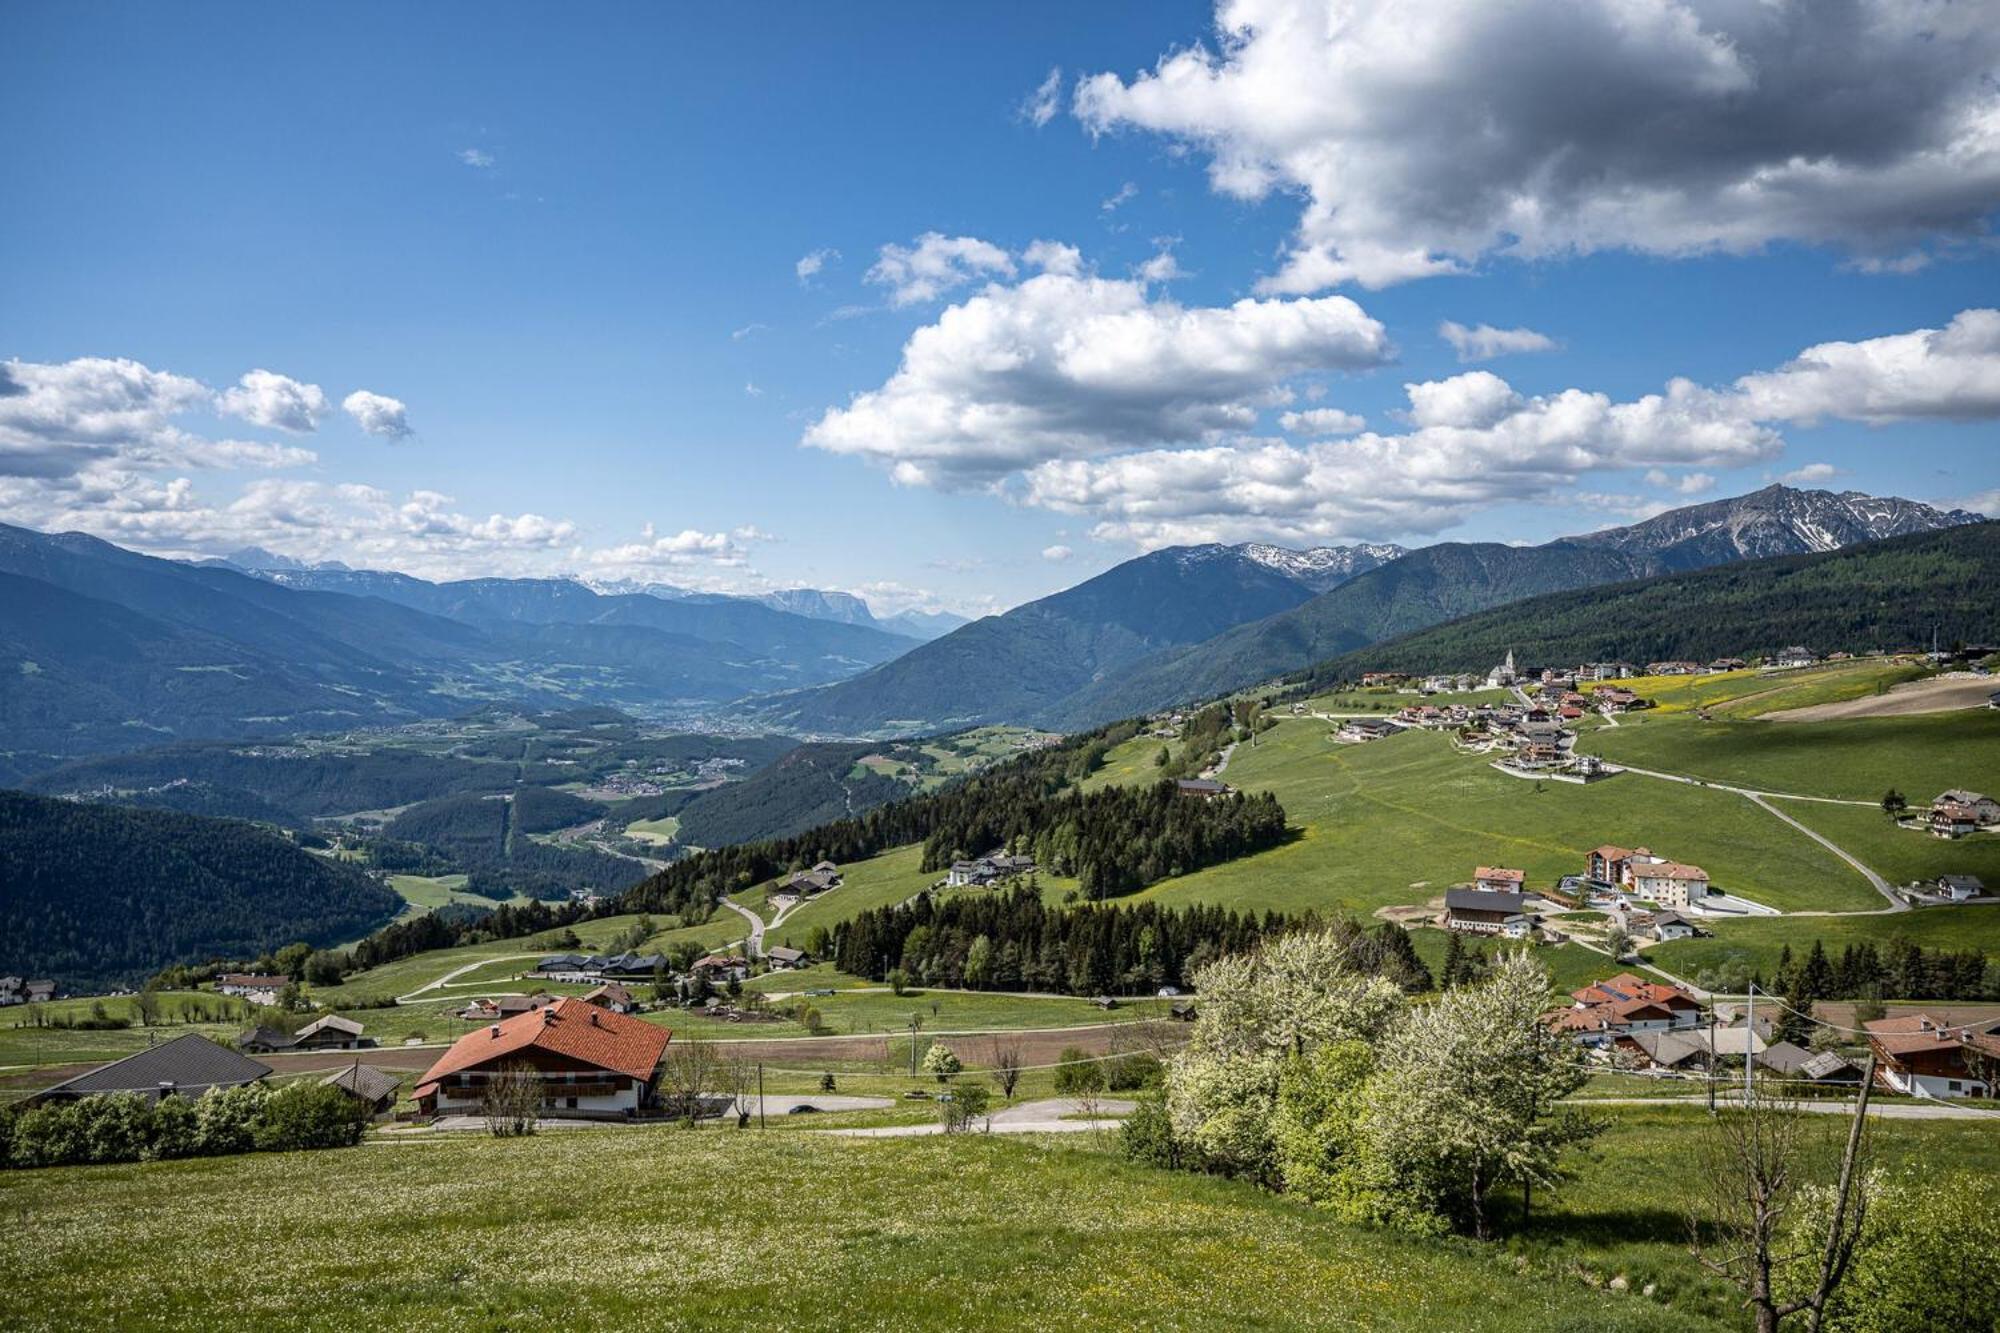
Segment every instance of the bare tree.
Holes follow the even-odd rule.
[[[1690,1218],[1693,1253],[1704,1267],[1736,1284],[1744,1293],[1756,1333],[1777,1333],[1784,1320],[1803,1313],[1809,1333],[1820,1331],[1828,1302],[1847,1274],[1867,1221],[1868,1191],[1857,1184],[1865,1168],[1866,1109],[1875,1069],[1872,1056],[1867,1063],[1841,1157],[1828,1216],[1808,1226],[1796,1219],[1802,1193],[1816,1185],[1820,1138],[1800,1102],[1768,1095],[1717,1117],[1698,1157],[1696,1208]]]
[[[481,1100],[481,1109],[489,1132],[496,1137],[521,1137],[534,1133],[543,1102],[543,1086],[540,1076],[533,1066],[524,1062],[510,1062],[489,1075]]]
[[[735,1116],[738,1129],[746,1126],[758,1106],[752,1091],[756,1083],[755,1065],[740,1055],[720,1055],[716,1062],[716,1087],[718,1092],[727,1098],[728,1111]]]
[[[662,1067],[661,1084],[667,1094],[670,1108],[691,1125],[699,1118],[704,1099],[718,1088],[722,1071],[720,1055],[711,1042],[699,1037],[686,1037],[670,1041]]]
[[[1002,1041],[996,1037],[992,1044],[992,1078],[1001,1091],[1003,1098],[1011,1101],[1020,1077],[1023,1063],[1022,1047],[1018,1040]]]

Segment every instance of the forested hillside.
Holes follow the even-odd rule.
[[[1615,586],[1537,597],[1321,662],[1307,675],[1312,684],[1355,679],[1366,670],[1484,670],[1511,650],[1534,662],[1697,660],[1773,651],[1798,643],[1822,652],[1928,646],[1934,628],[1944,640],[2000,641],[2000,524],[1985,523],[1896,538],[1820,554],[1746,562]]]
[[[1109,788],[1081,794],[1072,785],[1094,769],[1110,746],[1135,734],[1135,728],[1123,724],[1029,753],[956,786],[900,801],[787,838],[710,849],[675,863],[624,894],[625,910],[680,912],[704,908],[722,894],[744,890],[786,871],[829,858],[841,864],[909,844],[924,843],[923,869],[941,871],[954,858],[985,853],[1002,844],[1031,852],[1054,873],[1077,877],[1093,899],[1128,892],[1166,875],[1179,874],[1278,844],[1284,837],[1285,813],[1273,797],[1235,795],[1205,800],[1177,796],[1170,782],[1145,789]]]
[[[529,834],[577,824],[603,813],[604,807],[565,794],[537,788],[521,788],[506,794],[465,793],[420,803],[400,813],[382,832],[393,842],[422,845],[445,858],[448,864],[429,867],[433,871],[449,869],[468,873],[468,890],[495,898],[522,892],[533,897],[562,898],[575,886],[610,892],[629,886],[644,875],[646,867],[639,862],[598,852],[535,841]]]
[[[742,782],[716,788],[693,797],[679,812],[679,840],[693,846],[715,846],[791,836],[825,823],[858,814],[909,794],[909,787],[897,779],[869,771],[853,772],[857,761],[876,747],[864,744],[821,743],[802,745]]]
[[[136,983],[165,965],[221,958],[251,958],[297,940],[323,947],[362,935],[396,915],[401,898],[357,868],[301,850],[282,836],[245,823],[168,812],[93,805],[0,791],[0,971],[54,977],[66,988]]]

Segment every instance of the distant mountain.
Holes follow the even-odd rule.
[[[769,607],[814,619],[874,627],[879,623],[864,600],[849,593],[805,588],[796,588],[761,595],[756,600]]]
[[[1945,640],[2000,642],[2000,523],[1983,522],[1860,544],[1833,551],[1729,563],[1708,569],[1530,598],[1378,643],[1312,666],[1308,678],[1316,683],[1358,679],[1363,671],[1484,671],[1512,650],[1525,665],[1600,661],[1707,660],[1772,652],[1797,643],[1822,653],[1928,646],[1934,628]]]
[[[1407,554],[1406,548],[1393,544],[1364,544],[1352,546],[1320,547],[1298,550],[1258,543],[1250,543],[1234,548],[1247,557],[1294,579],[1317,593],[1325,592],[1358,575]]]
[[[713,847],[790,836],[839,819],[850,817],[911,794],[911,787],[898,780],[856,765],[874,746],[850,743],[804,743],[741,782],[716,787],[694,798],[680,810],[677,838],[690,846]]]
[[[1678,509],[1634,525],[1566,539],[1572,544],[1603,546],[1646,559],[1661,572],[1703,568],[1731,561],[1835,550],[1856,543],[1984,521],[1983,516],[1963,510],[1942,510],[1919,502],[1893,497],[1883,498],[1852,491],[1839,493],[1774,485],[1747,495]]]
[[[1077,586],[997,616],[974,621],[869,672],[834,686],[769,701],[768,718],[797,730],[852,735],[969,726],[991,721],[1023,721],[1054,715],[1070,696],[1160,650],[1200,642],[1243,622],[1294,607],[1346,576],[1341,570],[1373,568],[1384,548],[1353,548],[1344,552],[1278,552],[1278,548],[1205,545],[1164,549],[1136,558]]]
[[[93,805],[0,791],[0,864],[7,866],[7,891],[0,895],[0,972],[53,977],[67,989],[139,982],[166,964],[249,958],[296,941],[328,947],[365,934],[390,920],[403,905],[398,895],[348,863],[314,855],[273,832],[240,822],[164,811]]]
[[[893,632],[924,641],[941,637],[969,623],[970,618],[948,611],[924,611],[912,610],[879,619],[877,623]]]
[[[1965,511],[1941,511],[1913,501],[1772,487],[1744,496],[1672,511],[1635,525],[1531,547],[1453,543],[1422,548],[1347,581],[1315,599],[1189,647],[1159,653],[1081,691],[1058,708],[1031,720],[1047,725],[1078,727],[1230,692],[1398,635],[1537,594],[1594,586],[1759,556],[1808,553],[1827,549],[1827,543],[1857,542],[1983,521]]]
[[[647,595],[604,596],[573,580],[485,579],[436,584],[398,574],[328,568],[257,571],[156,559],[77,533],[50,535],[0,524],[0,780],[14,779],[70,757],[127,750],[179,738],[248,736],[335,729],[456,713],[481,700],[516,700],[539,708],[603,703],[643,711],[693,711],[752,694],[819,684],[853,674],[911,648],[910,639],[874,628],[809,619],[740,599],[670,601]]]

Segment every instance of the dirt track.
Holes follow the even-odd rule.
[[[2000,677],[1952,678],[1941,677],[1923,681],[1906,682],[1893,687],[1888,693],[1865,698],[1770,712],[1762,720],[1804,722],[1911,715],[1982,707],[2000,686]]]

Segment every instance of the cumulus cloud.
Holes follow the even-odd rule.
[[[475,147],[469,147],[459,151],[457,156],[463,165],[476,169],[487,169],[494,166],[496,160],[492,154]]]
[[[1710,468],[1740,468],[1777,457],[1784,444],[1777,427],[1832,417],[1874,423],[1927,418],[1966,420],[2000,418],[2000,320],[1989,310],[1963,312],[1946,327],[1811,348],[1785,367],[1714,388],[1676,378],[1661,391],[1625,403],[1576,388],[1545,396],[1528,396],[1487,370],[1406,386],[1408,431],[1298,444],[1239,436],[1192,449],[1142,448],[1108,457],[1051,457],[1026,469],[1020,498],[1028,504],[1095,519],[1092,536],[1147,545],[1257,537],[1307,541],[1435,534],[1478,510],[1499,504],[1576,498],[1580,479],[1639,469],[1647,483],[1685,497],[1708,493],[1718,482]],[[1649,496],[1619,495],[1603,504],[1626,513],[1656,512],[1665,506]],[[1810,464],[1786,476],[1787,481],[1824,481],[1834,473],[1826,464]],[[1295,434],[1309,413],[1286,413],[1279,423]]]
[[[831,263],[838,261],[841,253],[835,248],[821,248],[810,252],[796,261],[794,266],[797,279],[803,285],[807,285]]]
[[[681,571],[698,564],[738,568],[746,563],[749,543],[770,538],[751,527],[728,532],[710,532],[689,528],[672,533],[660,533],[649,523],[642,528],[640,540],[586,552],[584,563],[595,575],[633,578],[668,570]]]
[[[241,376],[237,386],[217,395],[218,411],[259,425],[299,433],[315,431],[319,419],[331,409],[328,400],[319,386],[305,383],[262,369],[255,369]]]
[[[1037,128],[1045,126],[1056,114],[1060,107],[1063,78],[1061,66],[1051,67],[1045,78],[1023,101],[1019,110],[1021,117]]]
[[[281,466],[313,460],[311,452],[255,442],[215,441],[194,435],[177,424],[177,419],[194,412],[225,410],[220,399],[198,380],[151,368],[130,359],[86,357],[62,363],[5,362],[5,392],[0,394],[0,475],[59,482],[89,468],[161,469],[174,467]]]
[[[1042,549],[1041,555],[1044,560],[1055,563],[1065,562],[1072,558],[1074,552],[1069,546],[1062,544],[1053,544]]]
[[[367,433],[383,438],[401,439],[412,434],[407,419],[407,405],[398,399],[364,390],[356,390],[345,397],[341,407]]]
[[[1149,283],[1167,283],[1186,276],[1173,252],[1163,249],[1138,265],[1134,271],[1139,280]]]
[[[1179,49],[1129,80],[1107,72],[1081,79],[1072,105],[1091,131],[1151,130],[1207,155],[1213,188],[1242,200],[1295,191],[1306,201],[1289,256],[1264,289],[1299,294],[1350,281],[1372,287],[1466,268],[1490,253],[1531,257],[1620,248],[1665,255],[1748,251],[1779,240],[1843,246],[1877,268],[1911,267],[1930,246],[1981,236],[2000,201],[2000,92],[1993,80],[2000,38],[1990,5],[1868,0],[1727,5],[1679,0],[1447,0],[1416,7],[1385,0],[1220,0],[1216,46]]]
[[[1279,419],[1280,426],[1286,433],[1296,435],[1346,435],[1358,433],[1366,428],[1366,419],[1360,415],[1333,408],[1315,408],[1302,411],[1285,412]]]
[[[1384,328],[1349,299],[1242,300],[1225,307],[1190,307],[1150,295],[1140,282],[1045,272],[1012,285],[992,284],[909,337],[898,370],[885,384],[825,413],[804,435],[807,445],[884,464],[901,483],[956,487],[990,483],[1041,462],[1165,444],[1191,443],[1251,428],[1260,410],[1286,401],[1285,381],[1302,373],[1363,369],[1384,363],[1392,353]]]
[[[2000,416],[2000,309],[1972,309],[1960,312],[1944,329],[1923,329],[1856,342],[1829,342],[1810,347],[1782,369],[1743,377],[1737,384],[1751,412],[1763,418],[1810,422],[1827,416],[1878,423],[1914,418],[1977,420]]]
[[[1780,481],[1789,485],[1819,485],[1831,480],[1839,475],[1839,470],[1834,465],[1824,462],[1812,462],[1781,475]]]
[[[984,276],[1014,274],[1015,263],[1005,250],[987,241],[968,236],[947,237],[935,231],[923,233],[911,247],[890,243],[882,246],[876,263],[868,270],[864,281],[889,288],[889,302],[896,307],[928,302]]]
[[[1460,363],[1473,363],[1507,355],[1557,350],[1559,345],[1553,338],[1525,327],[1504,329],[1484,324],[1470,327],[1447,319],[1439,325],[1439,333],[1454,349]]]

